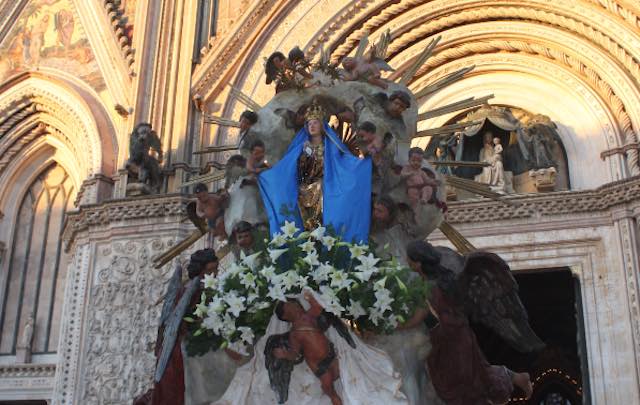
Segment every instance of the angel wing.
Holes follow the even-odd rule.
[[[289,332],[273,335],[269,336],[265,345],[264,353],[265,357],[265,365],[268,371],[271,389],[276,393],[279,405],[287,402],[291,374],[295,365],[300,363],[303,359],[301,355],[298,361],[292,361],[285,359],[278,358],[272,354],[275,348],[289,349]]]
[[[371,63],[375,64],[377,68],[381,70],[382,71],[388,71],[392,72],[395,71],[385,60],[381,58],[376,57],[371,59]]]
[[[165,371],[178,336],[179,328],[189,306],[193,294],[197,291],[200,277],[195,277],[188,282],[186,286],[183,294],[166,322],[163,335],[162,350],[159,356],[154,377],[155,382],[159,382]]]
[[[207,229],[207,224],[205,219],[198,216],[196,210],[197,203],[194,201],[187,203],[186,209],[187,217],[198,229],[205,230]]]
[[[389,28],[380,38],[376,43],[372,52],[372,58],[378,58],[382,60],[386,59],[387,54],[387,50],[392,38]]]
[[[168,289],[164,297],[164,301],[161,313],[161,315],[159,324],[161,328],[169,318],[177,296],[182,284],[182,277],[183,271],[182,266],[178,263],[175,267],[174,273],[169,281]]]
[[[466,255],[463,272],[458,276],[458,287],[464,301],[465,311],[472,320],[483,324],[496,332],[518,351],[525,353],[539,350],[543,348],[544,344],[531,328],[528,322],[528,316],[524,307],[518,296],[518,285],[511,273],[509,266],[497,255],[487,252],[474,252]]]
[[[348,328],[341,319],[334,314],[330,313],[325,310],[318,318],[317,322],[321,330],[326,331],[328,327],[333,326],[341,337],[353,348],[355,349],[356,345],[354,340]]]

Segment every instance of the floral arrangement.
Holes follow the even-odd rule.
[[[214,349],[227,347],[240,353],[245,353],[258,337],[264,334],[277,302],[299,294],[304,288],[311,288],[325,310],[349,321],[357,330],[367,330],[377,333],[389,333],[412,315],[416,308],[427,300],[428,286],[422,279],[413,276],[408,268],[400,266],[395,260],[382,260],[373,254],[369,246],[349,243],[333,236],[322,226],[310,232],[302,232],[291,222],[287,222],[260,251],[247,256],[243,256],[219,276],[208,275],[202,280],[204,288],[192,318],[185,319],[192,324],[192,335],[199,341],[207,340]]]

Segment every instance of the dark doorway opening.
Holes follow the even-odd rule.
[[[522,393],[517,389],[509,403],[521,405],[570,405],[589,404],[588,377],[588,368],[584,343],[584,333],[579,282],[572,274],[568,268],[557,268],[514,274],[520,287],[519,295],[529,315],[529,321],[534,331],[546,344],[546,348],[539,353],[522,354],[511,348],[496,334],[480,325],[473,325],[480,344],[490,364],[502,364],[515,371],[525,371],[530,373],[534,386],[533,396],[528,400],[523,399]]]

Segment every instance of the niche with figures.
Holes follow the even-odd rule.
[[[450,174],[487,184],[493,191],[504,194],[562,191],[570,189],[568,166],[566,154],[555,123],[545,116],[533,114],[527,111],[515,108],[491,105],[487,105],[466,114],[455,117],[448,123],[474,122],[463,131],[447,136],[436,136],[431,139],[427,148],[427,154],[436,161],[453,161],[476,162],[479,166],[437,166],[437,170],[444,174]],[[448,190],[448,199],[464,199],[474,196],[462,190]]]

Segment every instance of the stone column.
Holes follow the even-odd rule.
[[[614,220],[615,227],[617,231],[620,245],[621,261],[624,268],[624,276],[626,283],[626,290],[632,334],[635,356],[636,373],[635,378],[637,388],[640,381],[640,308],[639,285],[640,260],[639,241],[639,235],[636,218],[634,218],[633,211],[627,207],[623,207],[612,212],[612,216]]]

